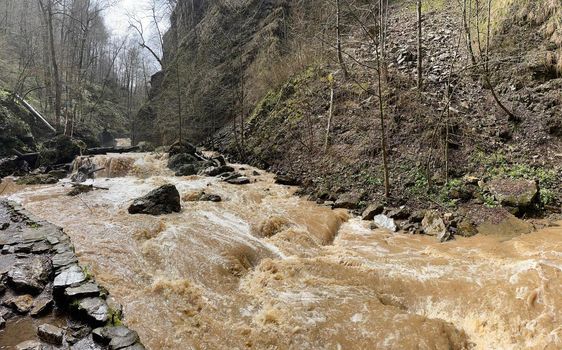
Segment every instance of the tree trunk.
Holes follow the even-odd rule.
[[[59,69],[56,57],[56,52],[54,40],[53,12],[52,5],[52,0],[47,0],[46,7],[42,0],[39,3],[43,13],[46,19],[47,25],[51,61],[53,72],[53,77],[55,88],[55,102],[54,104],[55,120],[56,127],[60,127],[60,122],[62,107],[62,86],[60,76]]]
[[[418,21],[417,32],[418,30],[417,37],[417,65],[417,85],[418,91],[422,92],[422,84],[423,86],[422,77],[422,68],[423,70],[422,63],[422,0],[417,0],[417,17]]]
[[[343,57],[342,52],[341,38],[340,17],[340,0],[336,0],[336,40],[337,50],[338,62],[341,68],[345,78],[347,79],[348,75],[348,74]]]

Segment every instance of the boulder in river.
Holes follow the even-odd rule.
[[[278,174],[280,175],[276,175],[275,179],[275,183],[278,184],[290,186],[296,186],[300,185],[300,181],[299,180],[288,175],[284,175]]]
[[[218,176],[225,173],[229,173],[234,171],[235,170],[233,167],[226,165],[222,166],[210,167],[203,171],[203,174],[207,176]]]
[[[168,168],[169,168],[175,171],[178,171],[182,166],[189,165],[196,163],[199,161],[194,155],[186,153],[179,153],[172,156],[173,155],[171,155],[168,161]]]
[[[377,214],[379,215],[374,216],[372,226],[374,228],[378,228],[390,230],[391,232],[395,232],[397,231],[397,227],[395,222],[394,219],[388,217],[388,216],[381,214]]]
[[[168,150],[169,156],[171,157],[178,154],[185,153],[183,154],[195,155],[197,151],[196,147],[190,143],[186,141],[182,141],[182,142],[177,141],[173,144],[172,144]]]
[[[150,192],[145,196],[135,199],[128,209],[129,214],[142,214],[157,215],[168,214],[174,212],[180,212],[181,210],[180,195],[176,187],[171,184],[166,184]]]
[[[241,177],[238,177],[227,179],[225,181],[230,184],[239,185],[243,185],[248,184],[250,183],[250,179],[246,177]]]

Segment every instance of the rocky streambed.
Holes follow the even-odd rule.
[[[0,349],[16,349],[21,350],[62,348],[75,350],[114,349],[140,350],[145,348],[140,344],[138,334],[121,324],[122,314],[121,307],[112,299],[104,288],[98,285],[86,268],[79,265],[70,239],[61,228],[35,217],[14,202],[0,200]]]

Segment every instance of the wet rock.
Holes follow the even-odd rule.
[[[59,180],[58,178],[49,174],[38,174],[36,175],[27,175],[18,179],[16,183],[20,185],[35,185],[54,184],[58,182]]]
[[[188,176],[197,175],[200,169],[198,165],[194,164],[186,164],[188,165],[183,165],[179,167],[177,171],[175,172],[175,176]]]
[[[178,191],[175,186],[171,184],[167,184],[156,189],[144,196],[134,200],[132,204],[128,209],[129,214],[146,214],[155,215],[168,214],[174,212],[181,212],[180,196]]]
[[[469,220],[465,218],[460,220],[460,221],[457,225],[457,233],[458,235],[466,237],[470,237],[475,235],[479,232],[478,231],[475,225]]]
[[[372,226],[374,228],[380,228],[389,230],[393,232],[397,232],[397,227],[395,221],[387,216],[383,214],[379,214],[374,216]]]
[[[70,286],[75,283],[79,283],[86,280],[86,276],[83,271],[78,265],[74,264],[66,268],[59,272],[59,274],[55,278],[53,284],[53,288],[57,289],[61,289]]]
[[[110,311],[106,301],[98,297],[93,297],[89,298],[85,298],[79,301],[77,305],[77,311],[79,315],[85,318],[92,324],[95,325],[105,324],[109,320],[110,316],[109,311]]]
[[[275,179],[275,183],[277,184],[291,186],[298,186],[300,185],[300,181],[299,180],[288,175],[276,175]]]
[[[217,165],[218,166],[223,166],[227,165],[226,161],[224,157],[225,156],[220,155],[219,156],[212,158],[212,162],[213,160]]]
[[[198,162],[198,158],[191,154],[183,153],[179,153],[169,157],[168,164],[168,168],[173,169],[171,170],[178,171],[182,166],[189,165],[194,165]]]
[[[371,204],[363,211],[362,215],[362,219],[365,220],[373,220],[375,216],[380,214],[384,211],[384,206],[381,204]]]
[[[441,241],[449,236],[449,233],[442,218],[440,216],[438,212],[434,211],[427,211],[422,222],[422,227],[426,235],[435,236]]]
[[[388,210],[388,211],[386,215],[391,218],[397,220],[405,220],[409,218],[411,214],[410,210],[403,206],[399,208],[395,208]]]
[[[100,288],[96,283],[92,282],[88,282],[77,286],[65,288],[64,295],[70,298],[76,298],[95,297],[100,295]]]
[[[340,196],[335,202],[333,207],[336,208],[353,209],[357,209],[361,200],[362,195],[356,192],[348,192],[350,193],[345,193],[341,195]]]
[[[50,252],[51,246],[49,243],[45,241],[40,241],[42,242],[37,242],[33,244],[32,249],[32,253],[37,254],[42,254],[48,252],[49,250]]]
[[[170,156],[171,157],[178,154],[185,153],[183,154],[195,155],[197,151],[196,147],[190,143],[185,141],[181,142],[177,141],[173,144],[172,144],[168,150],[168,152]]]
[[[6,324],[6,320],[2,317],[0,317],[0,330],[4,329]]]
[[[202,201],[221,202],[222,200],[222,198],[218,195],[211,194],[207,194],[203,193],[200,197],[199,200]]]
[[[46,297],[41,297],[37,299],[33,302],[32,308],[29,314],[33,317],[38,317],[43,315],[50,311],[52,309],[54,302],[52,298],[48,297],[44,296]]]
[[[516,208],[523,210],[531,206],[537,198],[538,192],[537,184],[533,181],[527,180],[503,179],[497,179],[489,182],[487,187],[497,200],[504,206]]]
[[[19,296],[15,296],[4,301],[4,305],[10,307],[14,311],[19,314],[27,314],[31,310],[33,303],[33,297],[30,295],[23,295]]]
[[[246,177],[244,177],[240,176],[242,177],[233,178],[225,180],[227,183],[237,185],[243,185],[248,184],[250,183],[250,179]]]
[[[13,267],[7,274],[7,280],[9,285],[16,291],[24,293],[39,294],[44,288],[47,283],[52,270],[52,266],[47,257],[32,257],[34,258],[25,259],[16,263]]]
[[[119,326],[117,327],[106,327],[94,329],[92,333],[93,339],[100,344],[107,346],[111,349],[121,349],[126,348],[133,345],[139,341],[139,338],[137,333],[123,326]]]
[[[230,166],[226,165],[222,166],[216,167],[211,167],[206,169],[203,171],[203,175],[208,176],[218,176],[225,173],[229,173],[234,171],[234,168]]]
[[[58,345],[62,345],[64,334],[64,330],[58,327],[54,326],[50,324],[41,324],[37,330],[37,334],[41,340],[47,343]]]
[[[22,243],[15,246],[14,247],[14,253],[22,253],[27,254],[31,253],[33,245],[33,243],[29,243],[25,244]]]
[[[71,251],[65,251],[67,252],[59,253],[55,254],[52,258],[52,263],[54,268],[58,270],[59,269],[65,266],[67,266],[73,264],[77,262],[77,258],[73,252]]]
[[[14,312],[10,309],[5,306],[0,306],[0,317],[4,319],[5,320],[7,320],[15,316]]]
[[[425,211],[421,210],[416,210],[411,214],[409,218],[408,218],[410,222],[415,223],[421,223],[423,219],[425,216]]]

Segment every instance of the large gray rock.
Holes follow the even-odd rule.
[[[72,350],[104,350],[105,348],[98,344],[93,341],[92,337],[88,337],[80,340],[74,344],[69,348]]]
[[[233,172],[234,168],[230,166],[226,165],[222,166],[212,167],[210,167],[206,169],[203,171],[203,175],[208,176],[217,176],[226,173]]]
[[[94,282],[89,282],[77,286],[65,288],[64,295],[70,298],[78,298],[91,297],[95,297],[100,295],[100,289],[98,285]]]
[[[333,207],[336,208],[353,209],[357,209],[361,200],[362,195],[356,192],[348,192],[350,193],[345,193],[339,196],[335,203]]]
[[[197,151],[195,146],[190,143],[185,141],[181,142],[178,141],[173,144],[172,144],[168,150],[169,156],[171,157],[175,155],[184,153],[186,154],[195,155]]]
[[[380,228],[390,230],[391,232],[395,232],[397,231],[397,227],[395,221],[387,216],[382,214],[380,214],[373,217],[373,224],[375,228]]]
[[[92,298],[86,298],[79,301],[78,300],[77,309],[79,316],[85,317],[91,324],[95,325],[99,325],[104,324],[109,320],[110,316],[109,311],[110,311],[106,301],[98,297],[94,297]]]
[[[371,204],[363,211],[362,215],[362,219],[365,220],[373,220],[375,216],[380,214],[384,211],[384,206],[381,204]]]
[[[437,211],[427,211],[422,222],[422,227],[425,234],[432,236],[436,236],[439,241],[443,242],[450,239],[451,235],[448,230],[443,220]]]
[[[63,340],[64,336],[64,330],[60,328],[50,324],[41,324],[37,330],[37,334],[41,340],[47,343],[58,345],[62,345]]]
[[[55,289],[60,288],[64,288],[76,283],[79,283],[85,281],[87,277],[83,271],[78,265],[74,264],[60,271],[58,275],[54,278],[53,286]]]
[[[7,274],[7,280],[9,285],[15,290],[22,293],[39,294],[44,288],[47,283],[52,271],[52,266],[47,257],[33,257],[28,259],[24,259],[16,263],[13,267]]]
[[[188,176],[197,175],[200,169],[200,167],[196,164],[187,164],[181,166],[176,170],[175,175],[176,176]]]
[[[242,176],[240,177],[232,178],[225,180],[227,183],[237,185],[243,185],[248,184],[250,183],[250,179],[246,177],[242,177]]]
[[[185,153],[182,153],[171,156],[170,157],[168,161],[168,168],[173,169],[171,170],[178,171],[182,166],[189,165],[193,165],[198,162],[198,158],[197,158],[193,155]]]
[[[512,207],[522,209],[524,209],[532,205],[536,199],[538,194],[538,189],[537,184],[533,181],[521,179],[518,180],[514,179],[497,179],[490,181],[487,185],[489,190],[500,203],[504,206]]]
[[[33,303],[32,308],[29,314],[33,317],[38,317],[43,315],[49,311],[50,311],[54,303],[54,302],[51,296],[50,298],[50,294],[49,292],[49,296],[43,296],[36,299]]]
[[[108,327],[98,328],[92,331],[92,335],[94,340],[99,343],[103,345],[109,346],[110,349],[121,349],[126,348],[133,345],[139,341],[139,338],[137,333],[124,326],[119,326],[117,327]]]
[[[166,184],[150,192],[144,196],[134,200],[128,210],[129,214],[146,214],[155,215],[168,214],[174,212],[181,212],[180,195],[174,184]]]
[[[59,269],[69,265],[77,263],[77,258],[74,253],[75,252],[70,251],[66,251],[66,252],[55,254],[52,258],[53,267],[56,269]]]

